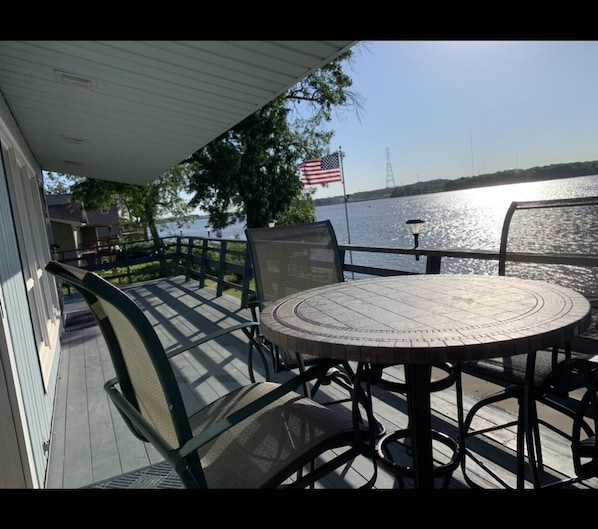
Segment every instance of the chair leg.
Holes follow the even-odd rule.
[[[534,459],[537,470],[541,470],[544,468],[540,434],[540,425],[538,415],[537,407],[537,403],[535,399],[534,399],[531,404],[533,407],[531,411],[532,414],[531,419],[531,426],[532,430],[531,435],[533,435],[533,444],[535,452],[535,458]]]
[[[255,383],[255,378],[253,366],[253,351],[254,347],[253,343],[249,340],[248,347],[248,372],[249,378],[251,383]]]
[[[458,362],[453,367],[455,374],[455,389],[456,393],[457,415],[458,438],[459,462],[463,475],[465,475],[466,456],[465,433],[465,420],[463,398],[463,391],[461,366]]]
[[[517,431],[516,435],[517,439],[516,445],[517,459],[517,470],[516,474],[517,478],[517,483],[516,488],[520,490],[524,489],[525,477],[525,451],[526,429],[526,413],[527,413],[520,398],[518,406],[518,412]]]
[[[483,408],[489,405],[511,398],[521,398],[520,395],[514,392],[514,388],[510,387],[499,393],[489,396],[475,403],[464,417],[462,431],[462,442],[460,443],[462,448],[461,467],[463,476],[467,484],[472,488],[481,488],[483,487],[471,479],[468,474],[466,465],[467,461],[472,461],[482,469],[505,489],[511,489],[514,487],[508,484],[472,451],[467,448],[466,439],[470,437],[476,437],[491,432],[515,426],[517,434],[517,451],[516,472],[518,476],[523,474],[524,459],[520,459],[520,454],[523,454],[522,446],[523,448],[524,437],[518,433],[523,432],[522,425],[523,417],[521,407],[519,407],[520,411],[516,419],[507,423],[500,424],[478,429],[470,432],[471,426],[478,412]]]
[[[259,332],[254,329],[251,330],[243,329],[248,338],[248,372],[249,378],[252,383],[255,383],[255,376],[253,364],[253,357],[254,349],[256,349],[264,367],[266,381],[270,381],[271,379],[269,366],[262,346],[263,341]]]
[[[541,452],[539,426],[537,422],[537,411],[536,404],[532,397],[525,395],[525,391],[519,400],[518,409],[519,418],[517,428],[517,489],[521,490],[525,488],[525,464],[526,452],[528,463],[532,476],[532,481],[534,488],[539,488],[540,484],[538,471],[541,466],[542,457]]]
[[[303,383],[304,395],[307,398],[312,399],[315,392],[312,389],[307,381]],[[303,358],[299,353],[295,353],[298,367],[301,374],[303,374],[306,370]],[[317,386],[316,389],[317,392]],[[317,385],[317,380],[316,383]]]

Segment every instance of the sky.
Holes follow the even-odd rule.
[[[331,151],[341,148],[344,153],[343,163],[344,185],[347,194],[438,179],[453,179],[517,168],[523,169],[554,164],[598,160],[598,41],[439,41],[385,41],[363,41],[353,48],[354,59],[344,68],[354,81],[351,90],[362,100],[359,115],[353,110],[337,111],[329,127],[335,131],[330,147]],[[333,183],[326,187],[317,186],[315,198],[343,195],[343,183]]]

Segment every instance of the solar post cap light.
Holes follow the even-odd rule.
[[[410,219],[405,222],[410,228],[412,234],[414,238],[414,248],[418,248],[419,236],[422,226],[425,221],[418,219]],[[419,260],[419,255],[415,255],[416,260]]]

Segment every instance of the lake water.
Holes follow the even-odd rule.
[[[391,198],[357,202],[348,202],[346,211],[344,204],[339,204],[316,207],[317,220],[330,219],[334,227],[339,243],[348,243],[381,246],[413,246],[413,237],[406,221],[410,219],[423,219],[424,223],[419,238],[419,246],[429,248],[447,248],[498,251],[504,217],[512,201],[527,201],[592,196],[598,196],[598,175],[497,186],[404,197]],[[379,254],[355,254],[351,257],[355,263],[396,268],[420,272],[425,269],[425,259],[417,261],[411,256],[395,256]],[[448,273],[470,272],[496,274],[498,264],[488,261],[464,262],[460,260],[444,259],[441,271]],[[182,229],[182,234],[189,236],[206,236],[207,219],[200,219]],[[221,237],[245,239],[244,225],[239,223],[222,230]],[[160,235],[178,235],[178,227],[165,225]],[[571,234],[565,228],[561,232],[565,239],[571,240]],[[532,241],[538,238],[531,234]]]

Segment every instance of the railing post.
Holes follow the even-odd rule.
[[[426,256],[426,274],[440,274],[441,268],[441,256]]]
[[[176,240],[175,262],[174,271],[175,269],[175,275],[179,273],[180,273],[180,268],[182,257],[181,237],[177,235]]]
[[[217,296],[222,296],[224,289],[224,277],[226,270],[226,256],[227,240],[220,240],[220,249],[219,260],[218,273],[217,292]]]
[[[185,258],[186,259],[185,272],[185,280],[188,281],[191,279],[191,273],[193,262],[192,255],[193,257],[193,249],[195,238],[190,237],[186,240],[188,241],[187,246],[187,250]]]
[[[339,258],[341,265],[343,269],[343,276],[345,271],[345,257],[346,253],[344,249],[339,248]]]
[[[128,284],[132,284],[131,266],[129,262],[129,251],[127,245],[127,243],[123,243],[123,247],[124,265],[126,269],[126,276]]]
[[[251,279],[253,278],[253,271],[252,260],[251,258],[249,244],[246,244],[245,259],[243,278],[242,292],[241,301],[241,308],[247,308],[249,300]]]
[[[202,242],[201,259],[199,279],[199,284],[200,288],[204,288],[205,284],[205,281],[207,273],[207,262],[209,246],[209,239],[203,239]]]

